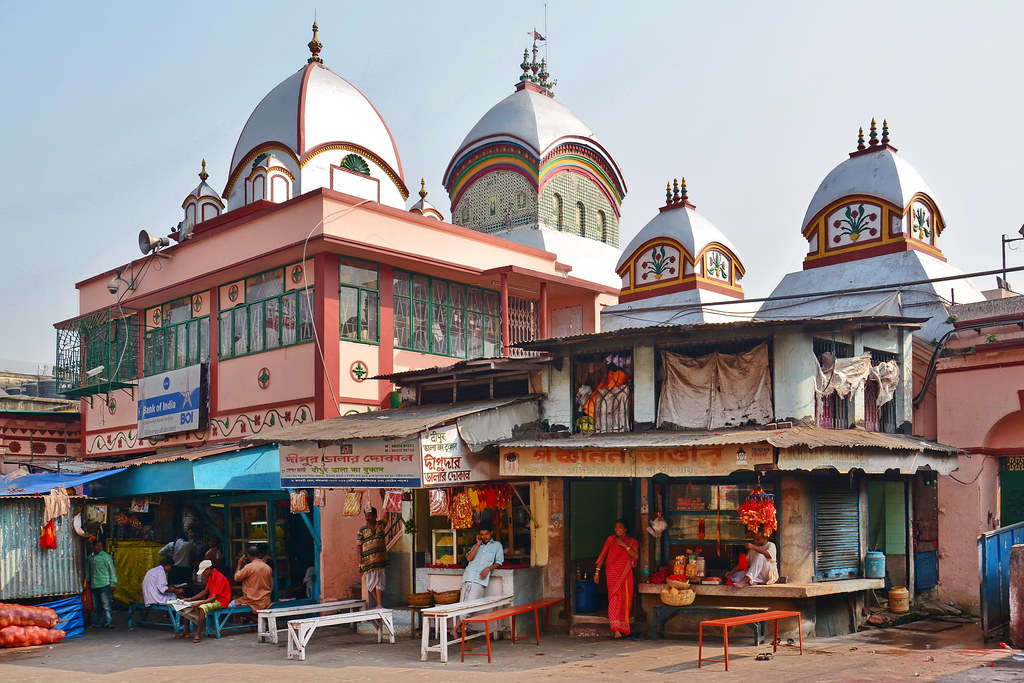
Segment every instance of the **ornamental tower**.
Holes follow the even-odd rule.
[[[636,236],[623,251],[615,270],[622,280],[619,303],[602,310],[602,331],[657,325],[731,321],[748,314],[742,305],[734,305],[721,312],[705,307],[707,303],[728,299],[743,300],[744,294],[739,281],[745,273],[739,254],[727,237],[690,202],[685,179],[675,179],[666,185],[666,202],[659,212]]]
[[[553,86],[545,59],[538,60],[537,33],[531,50],[524,51],[521,73],[514,92],[489,110],[471,130],[452,158],[442,180],[451,200],[452,223],[557,253],[560,261],[573,267],[572,275],[617,286],[613,268],[618,252],[620,206],[627,190],[620,169],[589,127],[572,112],[554,99]]]
[[[971,282],[960,278],[934,284],[922,281],[959,275],[963,272],[948,263],[937,242],[947,226],[933,193],[921,176],[891,145],[888,124],[883,120],[880,138],[875,121],[871,121],[867,142],[861,127],[854,152],[825,176],[811,200],[803,218],[802,233],[808,244],[802,270],[786,275],[771,295],[780,299],[766,302],[756,316],[761,319],[820,318],[854,315],[888,305],[887,313],[932,319],[914,334],[925,341],[940,336],[948,329],[946,304],[984,300],[983,296]],[[878,285],[875,291],[852,293],[848,290]]]

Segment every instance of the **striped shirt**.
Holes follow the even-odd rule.
[[[385,525],[383,521],[378,521],[376,530],[371,530],[366,524],[360,528],[357,535],[357,542],[360,546],[360,554],[359,569],[362,574],[373,569],[387,567],[388,563],[385,535]]]

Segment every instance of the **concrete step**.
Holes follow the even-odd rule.
[[[577,614],[571,616],[571,626],[569,632],[570,637],[583,637],[606,636],[610,634],[610,629],[608,617],[598,614]]]

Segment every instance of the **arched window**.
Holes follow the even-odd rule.
[[[578,218],[579,234],[582,236],[586,236],[586,208],[582,202],[577,202]]]
[[[608,239],[607,220],[605,212],[599,209],[598,213],[598,217],[599,227],[601,235],[601,241],[607,243]]]
[[[553,198],[556,220],[556,227],[560,230],[562,230],[564,226],[563,203],[561,195],[556,193]]]

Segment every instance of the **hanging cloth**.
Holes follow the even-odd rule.
[[[63,516],[71,511],[70,499],[66,489],[60,485],[51,489],[49,493],[42,496],[44,503],[44,520],[49,521]]]
[[[321,488],[315,488],[313,496],[313,505],[316,507],[323,507],[326,502],[325,489]]]
[[[55,523],[53,519],[51,519],[41,528],[40,537],[40,548],[44,550],[57,550],[57,544],[55,532]]]

